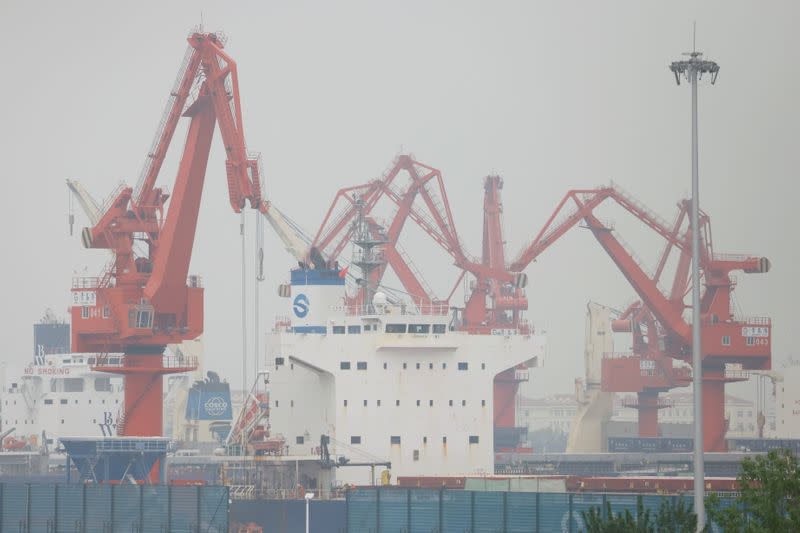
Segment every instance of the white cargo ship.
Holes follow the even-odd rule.
[[[337,268],[301,268],[291,272],[290,317],[279,319],[268,343],[267,367],[270,371],[270,421],[273,433],[284,435],[291,455],[319,453],[321,435],[330,436],[330,454],[347,457],[353,463],[391,462],[391,476],[493,474],[494,470],[494,377],[510,368],[522,373],[542,363],[545,339],[542,335],[506,329],[486,335],[471,334],[451,327],[448,309],[420,309],[412,305],[392,305],[380,291],[375,293],[370,306],[346,306],[345,275]],[[336,478],[339,483],[369,484],[380,471],[366,467],[337,468]]]

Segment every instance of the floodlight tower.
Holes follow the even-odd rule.
[[[670,68],[679,86],[682,76],[690,83],[692,92],[692,192],[690,213],[692,236],[692,363],[693,371],[694,421],[694,508],[698,518],[696,531],[701,531],[705,525],[704,492],[704,463],[702,393],[702,373],[700,298],[699,205],[698,160],[698,122],[697,85],[703,74],[710,75],[711,85],[715,83],[720,68],[717,63],[703,59],[701,52],[694,51],[687,54],[690,59],[671,63]]]

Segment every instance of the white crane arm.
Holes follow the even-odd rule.
[[[76,180],[67,179],[66,182],[69,189],[73,194],[88,218],[92,227],[94,226],[99,222],[101,215],[101,210],[100,206],[97,202],[85,188],[81,183]]]
[[[308,254],[308,245],[301,234],[293,228],[286,217],[270,202],[265,202],[267,208],[262,212],[283,243],[285,248],[293,257],[299,261],[304,261]]]

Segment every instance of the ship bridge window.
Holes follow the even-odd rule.
[[[469,444],[478,444],[479,442],[479,436],[475,435],[470,435],[469,438]]]
[[[359,325],[351,325],[347,327],[347,333],[350,334],[360,334],[361,332],[361,326]]]
[[[51,399],[45,399],[44,402],[45,405],[51,405],[53,404],[53,400]]]
[[[333,334],[345,334],[345,326],[333,326],[332,329]]]
[[[111,384],[111,378],[107,377],[103,377],[94,379],[94,390],[98,392],[111,392],[112,389]]]
[[[340,362],[340,369],[343,370],[349,370],[351,367],[351,365],[349,361],[344,361]]]
[[[446,325],[444,324],[433,324],[433,333],[436,334],[442,334],[446,333],[447,329]]]
[[[385,329],[385,333],[406,333],[407,324],[386,324]]]
[[[361,362],[357,362],[357,369],[360,370],[366,370],[367,368],[367,362],[359,361]]]
[[[468,363],[466,362],[459,362],[458,365],[458,370],[468,370]]]
[[[401,437],[399,436],[390,436],[390,444],[398,444],[398,446],[401,442]]]
[[[275,366],[281,366],[285,364],[285,360],[284,357],[276,357],[275,360]]]
[[[65,392],[69,393],[78,392],[83,392],[84,388],[82,378],[57,378],[50,381],[50,392]]]
[[[408,332],[414,334],[426,334],[430,332],[430,324],[408,324]]]

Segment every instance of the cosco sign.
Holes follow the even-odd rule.
[[[217,417],[225,413],[229,404],[221,397],[217,396],[208,399],[204,405],[205,412],[210,416]]]

